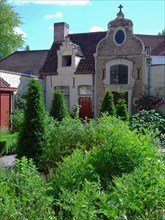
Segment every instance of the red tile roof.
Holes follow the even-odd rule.
[[[82,73],[80,72],[87,73],[91,73],[94,71],[95,67],[95,60],[93,55],[96,51],[96,47],[99,41],[105,37],[107,33],[108,32],[93,32],[91,33],[70,34],[69,37],[70,39],[73,43],[78,45],[83,53],[85,58],[81,60],[77,68],[76,73]],[[139,37],[143,42],[146,47],[151,47],[151,55],[164,55],[165,57],[165,36],[157,35],[139,35],[139,34],[135,36]],[[58,43],[53,43],[46,60],[43,66],[40,71],[41,75],[44,74],[57,74],[57,68],[58,64],[57,51],[62,43],[56,44]]]

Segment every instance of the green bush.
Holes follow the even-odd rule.
[[[164,142],[165,144],[165,119],[160,113],[155,110],[146,111],[144,110],[134,115],[130,118],[130,127],[133,131],[134,129],[138,130],[138,132],[142,131],[144,134],[147,130],[150,134],[150,135],[155,136],[157,140],[163,144]]]
[[[101,107],[100,112],[103,113],[108,113],[106,114],[114,116],[116,115],[116,111],[113,99],[113,95],[111,91],[109,91],[111,90],[107,91],[104,97]]]
[[[64,97],[63,93],[62,92],[57,90],[57,91],[54,92],[54,95],[51,108],[50,113],[51,116],[55,118],[53,119],[59,120],[57,121],[62,121],[64,118],[69,117],[69,112],[68,112]]]
[[[51,220],[56,219],[52,208],[52,201],[53,203],[52,197],[48,195],[48,187],[37,171],[32,161],[33,160],[27,160],[24,156],[21,160],[17,160],[15,167],[10,170],[5,169],[0,167],[0,213],[1,219],[19,220],[36,219]]]
[[[125,174],[126,175],[132,173],[139,167],[143,166],[146,160],[157,161],[161,158],[157,145],[151,137],[147,135],[137,134],[129,129],[128,125],[124,122],[116,118],[103,116],[97,122],[93,124],[95,132],[90,132],[92,142],[88,151],[85,151],[86,147],[75,150],[70,156],[64,158],[64,161],[59,163],[51,177],[50,183],[53,190],[51,192],[58,201],[56,205],[60,215],[64,217],[60,219],[72,219],[72,217],[77,215],[73,211],[80,200],[80,197],[85,204],[85,199],[82,194],[87,191],[84,187],[85,181],[99,185],[101,190],[105,193],[108,189],[109,185],[113,183],[114,177],[118,178]],[[102,216],[97,206],[97,202],[92,200],[96,205],[94,205],[95,209],[95,214],[93,212],[93,216],[97,213]],[[89,190],[89,198],[86,202],[91,204],[91,196],[94,192]],[[86,217],[81,219],[88,219],[89,213],[87,213]],[[88,130],[88,126],[84,129]],[[94,210],[92,206],[90,210]],[[93,217],[94,220],[98,218]],[[96,191],[98,197],[98,190],[97,192]],[[77,198],[79,201],[75,200]]]
[[[23,96],[18,93],[15,95],[14,96],[14,106],[16,110],[23,110],[25,108],[26,104],[26,97],[24,94]]]
[[[19,132],[21,130],[24,119],[24,110],[22,109],[16,109],[15,111],[11,116],[11,122],[12,124],[11,129],[13,133],[15,132]]]
[[[1,156],[9,154],[14,154],[16,153],[17,143],[18,133],[10,134],[9,131],[5,130],[7,131],[2,131],[4,130],[0,131],[0,156]]]
[[[74,149],[79,148],[84,141],[85,134],[84,133],[84,128],[82,124],[81,120],[77,119],[66,118],[66,119],[60,122],[59,121],[55,121],[49,122],[49,126],[47,129],[47,133],[48,133],[46,145],[43,148],[42,162],[40,163],[43,163],[45,168],[49,169],[54,167],[56,163],[63,160],[63,158],[69,155],[73,152]]]
[[[129,120],[128,109],[126,104],[125,99],[121,98],[118,100],[118,102],[116,106],[116,116],[120,118],[120,119],[124,121],[128,121]]]
[[[42,149],[46,142],[46,116],[44,104],[42,95],[41,86],[36,79],[32,79],[29,83],[28,91],[26,97],[26,103],[25,114],[23,124],[19,134],[18,143],[18,148],[17,150],[18,158],[22,158],[20,157],[25,156],[28,158],[33,158],[37,163],[42,153]]]
[[[164,188],[165,182],[164,178],[165,172],[165,163],[163,159],[158,160],[154,160],[148,158],[144,164],[138,168],[134,170],[131,174],[124,175],[120,178],[115,177],[113,183],[107,192],[106,197],[101,203],[100,208],[103,212],[106,215],[107,219],[123,219],[136,220],[143,219],[147,220],[156,219],[158,220],[163,219],[164,215],[165,199],[164,201],[165,196],[165,192]]]

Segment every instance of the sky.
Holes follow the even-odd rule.
[[[120,11],[118,7],[120,4],[123,6],[122,11],[124,14],[125,18],[132,20],[134,25],[133,30],[135,34],[147,34],[156,35],[160,32],[165,28],[165,0],[94,0],[7,0],[9,4],[13,6],[15,11],[18,13],[22,21],[22,25],[15,30],[21,34],[25,37],[25,45],[29,45],[30,50],[35,50],[50,49],[53,42],[53,24],[59,22],[65,22],[69,24],[69,33],[83,33],[97,31],[107,31],[107,23],[116,18],[116,14]]]

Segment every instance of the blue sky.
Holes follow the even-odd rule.
[[[57,22],[65,22],[69,24],[70,28],[70,33],[81,33],[95,31],[106,31],[108,22],[116,18],[116,15],[119,11],[118,7],[121,3],[123,6],[122,10],[126,18],[131,19],[134,25],[134,34],[149,34],[156,35],[165,28],[165,0],[120,0],[122,1],[114,0],[54,0],[8,0],[13,7],[14,5],[14,10],[19,14],[23,23],[17,30],[17,31],[25,36],[25,44],[30,46],[31,50],[45,49],[49,49],[51,47],[53,40],[53,24]]]

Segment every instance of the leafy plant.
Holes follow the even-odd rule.
[[[130,127],[133,131],[135,129],[139,131],[140,132],[141,130],[144,134],[147,131],[152,135],[156,137],[162,144],[165,143],[165,119],[160,113],[155,110],[146,111],[144,110],[134,115],[130,118]]]
[[[126,104],[125,99],[121,98],[118,100],[118,102],[116,106],[116,116],[120,118],[120,119],[124,121],[128,121],[129,118],[127,105]]]
[[[0,156],[9,154],[13,154],[16,153],[17,142],[18,134],[19,133],[10,134],[9,131],[5,130],[7,131],[2,130],[1,132],[0,130]]]
[[[155,160],[159,159],[159,155],[158,150],[154,142],[151,137],[147,135],[137,134],[134,132],[130,131],[128,125],[120,120],[112,117],[102,116],[97,122],[97,126],[94,127],[95,133],[93,132],[91,139],[93,142],[87,152],[85,147],[83,147],[84,145],[79,149],[75,150],[70,156],[64,158],[63,162],[58,163],[54,174],[51,175],[51,180],[50,182],[53,189],[52,193],[56,199],[60,199],[64,191],[62,190],[66,190],[74,193],[75,190],[82,190],[83,188],[85,179],[90,182],[98,182],[103,190],[107,189],[109,184],[112,183],[114,176],[119,177],[125,174],[133,172],[136,168],[141,166],[145,162],[147,158],[155,158]]]
[[[100,112],[103,113],[107,113],[109,115],[115,116],[116,112],[116,111],[113,99],[113,95],[111,91],[109,91],[111,90],[107,91],[104,97],[101,107]]]
[[[24,110],[22,109],[16,109],[14,113],[10,116],[11,120],[11,129],[14,134],[14,132],[18,132],[22,129],[22,125],[24,120]]]
[[[18,93],[16,93],[16,95],[14,97],[14,106],[16,110],[24,110],[26,105],[26,96],[24,95],[22,95]]]
[[[53,202],[52,198],[48,193],[48,186],[38,173],[36,168],[32,161],[33,160],[28,160],[24,157],[20,160],[16,160],[16,166],[10,170],[2,168],[0,168],[0,213],[1,219],[20,220],[35,219],[56,220],[54,212],[52,208],[52,202]]]
[[[59,120],[57,121],[62,121],[64,118],[69,117],[69,112],[68,112],[64,97],[63,93],[62,92],[57,90],[57,91],[54,92],[54,97],[53,99],[51,108],[50,113],[51,116],[55,118],[53,119]]]
[[[72,107],[70,111],[70,116],[73,118],[78,118],[79,117],[80,107],[78,104],[73,106]]]
[[[147,94],[149,93],[144,93],[136,102],[136,107],[139,111],[144,110],[148,110],[146,111],[151,110],[157,108],[163,104],[165,104],[165,100],[164,102],[163,99],[160,97],[155,96],[151,95]]]
[[[46,116],[43,100],[41,89],[41,87],[37,80],[33,79],[29,82],[29,86],[26,98],[26,103],[25,114],[23,124],[19,134],[18,142],[18,146],[17,150],[18,158],[25,156],[28,158],[33,158],[37,163],[42,153],[42,149],[45,144],[46,140],[46,123],[45,114]]]

